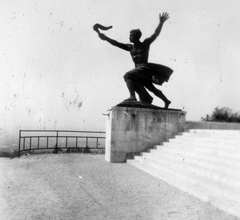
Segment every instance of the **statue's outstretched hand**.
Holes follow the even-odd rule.
[[[105,40],[106,40],[106,36],[103,34],[101,33],[98,35],[100,39]]]
[[[163,12],[162,15],[160,13],[159,16],[160,22],[163,23],[169,18],[169,14],[165,12]]]

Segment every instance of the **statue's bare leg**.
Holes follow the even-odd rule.
[[[154,93],[154,95],[155,95],[164,101],[165,105],[166,110],[167,109],[171,103],[172,102],[168,99],[167,98],[162,92],[162,91],[157,89],[152,83],[150,84],[151,83],[145,85],[148,90]]]
[[[168,109],[168,108],[171,103],[171,101],[169,100],[165,102],[165,108]]]
[[[129,101],[127,100],[132,101],[137,101],[135,93],[136,89],[135,86],[136,88],[136,84],[134,78],[133,79],[132,72],[134,71],[130,71],[128,72],[124,75],[124,79],[125,81],[130,94],[130,97],[127,99],[125,100]]]
[[[131,96],[127,99],[125,100],[133,101],[137,101],[135,94],[134,82],[130,79],[125,79],[126,84],[128,88],[130,95]]]
[[[136,88],[136,92],[137,92],[139,96],[140,102],[148,104],[151,104],[153,100],[153,99],[141,83],[136,83],[135,88]]]
[[[156,90],[155,89],[153,93],[158,97],[163,100],[165,104],[165,108],[167,109],[171,103],[171,101],[167,99],[167,97],[162,93],[163,92],[157,89]]]
[[[137,92],[140,98],[140,101],[144,103],[151,104],[153,99],[146,90],[141,82],[142,79],[137,76],[136,75],[136,70],[131,70],[124,75],[124,79],[128,88],[130,95],[130,96],[127,100],[135,101],[137,100],[135,94],[135,92]]]

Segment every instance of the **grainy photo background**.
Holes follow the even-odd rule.
[[[18,129],[50,129],[105,130],[105,118],[102,114],[128,97],[128,91],[122,76],[134,67],[133,63],[129,54],[100,40],[92,27],[96,22],[107,26],[112,25],[113,29],[103,32],[108,36],[120,42],[129,43],[129,30],[139,27],[143,32],[142,40],[153,33],[159,21],[159,13],[168,12],[171,18],[166,21],[159,37],[152,45],[149,57],[149,62],[163,64],[175,70],[169,81],[160,88],[172,102],[171,107],[187,111],[187,120],[198,120],[212,112],[215,107],[228,107],[236,111],[240,110],[238,82],[240,81],[239,69],[240,43],[240,17],[239,12],[240,4],[238,0],[189,1],[185,0],[174,1],[156,0],[147,1],[141,0],[123,1],[111,0],[72,0],[68,1],[60,0],[45,1],[31,0],[0,0],[0,17],[1,21],[0,38],[0,98],[1,102],[0,141],[1,146],[11,146],[17,143]],[[165,105],[160,99],[155,98],[153,104],[160,106]]]
[[[140,28],[143,34],[141,40],[150,36],[158,25],[160,13],[168,12],[171,18],[166,21],[159,37],[152,45],[149,57],[149,62],[165,65],[175,70],[170,79],[160,88],[172,102],[170,107],[187,111],[187,120],[197,121],[213,111],[215,107],[227,107],[238,113],[240,109],[239,94],[240,68],[239,64],[240,50],[240,0],[149,0],[22,0],[0,0],[0,115],[0,148],[17,148],[18,140],[18,130],[23,129],[49,130],[53,129],[105,131],[106,117],[102,114],[128,97],[128,91],[122,76],[134,66],[129,54],[100,40],[92,26],[97,23],[113,27],[104,34],[123,43],[129,43],[129,33],[131,29]],[[25,155],[19,159],[0,158],[0,219],[115,219],[160,219],[197,219],[236,219],[236,218],[205,203],[127,164],[119,168],[119,164],[112,165],[106,162],[103,155],[62,155]],[[153,104],[160,107],[164,105],[160,99],[155,98]]]

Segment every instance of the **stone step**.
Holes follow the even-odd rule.
[[[140,161],[141,160],[150,160],[156,164],[163,164],[169,166],[178,167],[179,169],[189,171],[201,176],[206,177],[215,181],[217,181],[223,184],[227,184],[228,186],[235,187],[240,191],[240,169],[238,170],[233,170],[229,167],[222,170],[220,166],[204,163],[199,163],[194,157],[193,159],[185,158],[184,157],[184,161],[181,156],[173,156],[169,155],[169,156],[150,153],[144,153],[141,159],[137,159]]]
[[[240,139],[233,139],[235,138],[228,139],[224,139],[220,137],[218,138],[204,137],[188,136],[185,135],[179,136],[178,135],[173,139],[168,140],[171,142],[172,141],[178,140],[192,142],[197,142],[195,141],[201,142],[205,142],[215,144],[223,143],[221,144],[231,144],[239,146],[240,142]]]
[[[233,147],[225,148],[221,146],[216,145],[215,147],[202,144],[181,143],[177,142],[172,142],[170,143],[164,143],[164,145],[158,145],[153,147],[156,149],[167,149],[171,148],[171,150],[184,152],[192,152],[208,154],[214,156],[221,156],[229,158],[238,159],[240,159],[240,148],[234,149]]]
[[[177,188],[182,190],[198,198],[219,208],[233,215],[238,216],[240,217],[240,202],[207,188],[203,188],[201,184],[194,184],[185,180],[181,178],[177,178],[169,173],[168,171],[163,171],[148,164],[139,162],[135,160],[128,160],[127,162],[148,173],[176,187]]]
[[[226,142],[219,140],[211,140],[213,141],[197,139],[196,138],[192,139],[188,138],[188,139],[181,138],[177,138],[175,139],[170,139],[169,142],[162,143],[164,144],[164,145],[168,143],[178,143],[186,145],[197,146],[205,146],[211,148],[220,148],[230,150],[239,150],[240,148],[240,140],[239,142],[237,141]]]
[[[235,201],[240,203],[240,192],[239,188],[234,187],[223,184],[217,181],[215,181],[204,176],[197,175],[197,174],[188,170],[179,169],[179,167],[174,166],[171,164],[157,163],[156,164],[154,160],[148,159],[147,160],[143,159],[141,162],[142,164],[146,164],[149,168],[152,167],[175,177],[175,181],[181,180],[187,182],[185,183],[190,183],[194,185],[197,185],[202,188],[207,190],[211,190],[215,193],[231,199]]]
[[[193,133],[209,134],[218,134],[216,135],[223,134],[227,134],[230,135],[228,134],[232,135],[230,134],[236,135],[240,135],[240,130],[225,130],[209,129],[191,129],[187,132],[183,132],[184,134]]]
[[[189,162],[193,164],[199,165],[210,169],[222,171],[227,172],[240,177],[240,164],[239,160],[235,160],[231,159],[211,157],[206,156],[206,154],[201,155],[199,154],[191,155],[187,155],[183,152],[178,149],[174,151],[173,151],[172,147],[169,151],[163,152],[160,150],[155,149],[151,149],[149,152],[159,157],[163,157],[170,158],[182,161]]]
[[[215,138],[219,138],[217,137],[224,139],[232,139],[230,138],[238,139],[239,141],[240,137],[240,134],[236,134],[230,133],[231,134],[224,133],[226,134],[210,133],[183,133],[182,136],[191,137],[191,136],[198,137],[204,137]],[[176,135],[179,136],[181,135]]]
[[[213,154],[202,152],[199,151],[199,152],[192,150],[182,150],[180,147],[179,149],[175,147],[157,146],[157,150],[156,148],[154,152],[154,149],[150,150],[150,152],[153,152],[157,154],[162,154],[167,155],[169,154],[174,156],[175,155],[179,155],[183,157],[181,158],[189,158],[187,157],[193,158],[197,158],[198,160],[202,160],[212,162],[218,164],[222,164],[222,165],[231,167],[233,169],[237,168],[240,169],[240,161],[238,158],[239,155],[238,154],[234,155],[233,154],[229,155],[222,155],[211,153]]]
[[[206,141],[198,140],[193,141],[189,139],[185,139],[178,138],[174,139],[171,139],[167,142],[165,142],[159,145],[168,145],[173,143],[177,143],[187,145],[185,146],[189,145],[194,147],[195,146],[200,147],[198,146],[205,147],[203,146],[210,148],[214,148],[230,150],[239,150],[240,148],[240,142],[236,141],[237,142],[232,142],[231,144],[227,144],[224,142],[220,142],[222,141],[218,140],[210,142]]]

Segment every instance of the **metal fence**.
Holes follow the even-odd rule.
[[[56,130],[19,130],[19,138],[18,157],[20,157],[21,153],[24,152],[40,150],[52,149],[53,153],[57,153],[62,150],[66,148],[66,152],[70,152],[72,148],[79,152],[96,151],[105,149],[105,132],[89,131],[78,131]]]

